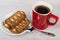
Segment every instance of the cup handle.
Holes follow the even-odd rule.
[[[51,14],[48,15],[49,17],[54,19],[55,20],[54,24],[53,22],[50,22],[50,18],[48,21],[49,25],[55,25],[57,22],[59,18],[60,17],[58,17],[55,15],[51,13]]]

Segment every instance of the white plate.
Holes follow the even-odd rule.
[[[15,34],[11,32],[6,28],[3,26],[3,23],[5,20],[6,19],[12,15],[14,13],[9,13],[11,14],[8,14],[5,16],[1,18],[0,25],[0,29],[5,33],[9,35],[15,36],[25,34],[27,32],[31,32],[29,30],[25,30],[22,32],[18,34]],[[28,28],[32,25],[30,23]]]

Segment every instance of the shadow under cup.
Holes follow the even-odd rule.
[[[51,11],[50,10],[47,6],[39,5],[41,6],[36,6],[34,10],[38,13],[43,14],[47,14]]]

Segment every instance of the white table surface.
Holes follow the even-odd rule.
[[[48,36],[35,30],[29,33],[23,34],[25,35],[17,36],[11,36],[7,35],[4,33],[3,32],[0,28],[0,40],[60,40],[60,18],[56,25],[52,26],[49,26],[45,31],[51,32],[55,34],[57,36],[54,37]],[[31,19],[32,14],[31,16],[32,13],[31,12],[33,4],[37,1],[39,0],[0,0],[0,18],[3,18],[1,17],[5,16],[9,13],[11,13],[18,10],[24,10],[25,11],[27,16],[29,19],[30,21]],[[60,1],[58,0],[42,0],[48,2],[51,4],[52,4],[53,8],[53,13],[58,16],[60,17]],[[2,19],[0,19],[0,20],[1,20]],[[0,25],[0,27],[1,27],[1,26]]]

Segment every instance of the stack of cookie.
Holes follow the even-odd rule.
[[[17,34],[21,32],[27,28],[30,22],[26,17],[25,13],[22,11],[18,11],[11,16],[4,21],[6,22],[3,22],[4,27],[5,27],[10,30],[10,32]]]

